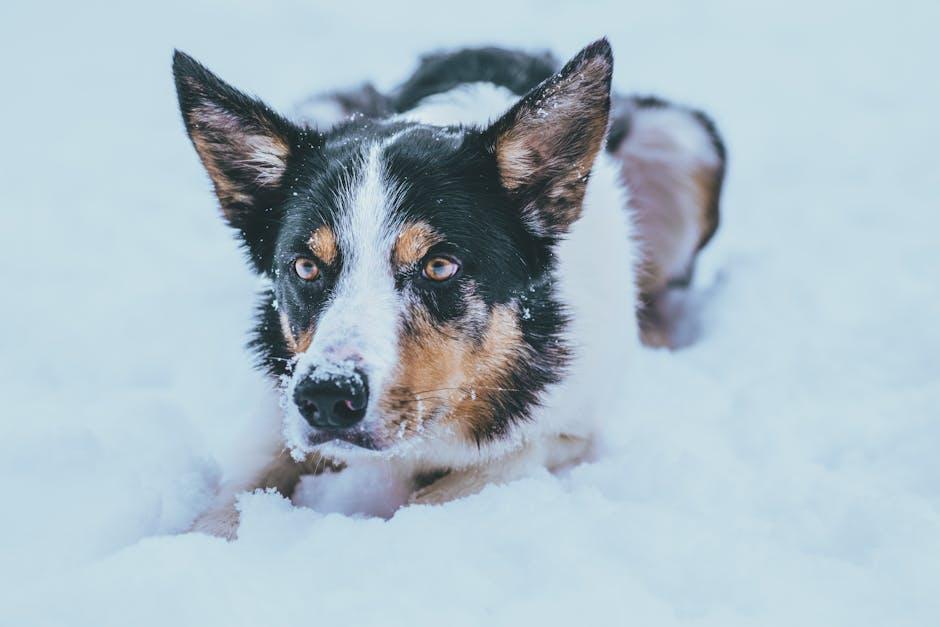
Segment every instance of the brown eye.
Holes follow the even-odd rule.
[[[294,269],[297,275],[304,281],[314,281],[319,277],[320,271],[316,263],[312,260],[308,258],[297,258],[294,263]]]
[[[437,282],[442,282],[447,280],[456,275],[460,268],[459,264],[455,261],[446,257],[433,257],[424,264],[423,275],[428,279]]]

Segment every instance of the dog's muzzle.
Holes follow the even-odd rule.
[[[369,433],[360,425],[366,414],[369,400],[369,388],[367,376],[361,371],[357,369],[348,374],[328,376],[317,376],[315,371],[298,382],[294,389],[293,400],[300,414],[313,429],[310,444],[319,444],[335,440],[341,440],[363,448],[374,449],[375,445]]]

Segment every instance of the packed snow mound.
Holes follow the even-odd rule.
[[[488,1],[459,9],[421,0],[418,6],[170,3],[22,7],[0,22],[4,81],[17,96],[4,98],[3,205],[0,276],[6,294],[0,367],[0,625],[683,625],[940,625],[940,338],[939,83],[934,77],[940,4],[926,2],[879,9],[809,1],[759,7],[746,2],[540,5]],[[217,215],[209,186],[180,125],[169,69],[173,46],[190,52],[228,80],[285,110],[311,92],[369,79],[388,89],[429,49],[482,42],[553,48],[563,57],[605,33],[616,51],[616,87],[686,101],[712,113],[728,139],[731,161],[721,231],[703,258],[689,306],[700,339],[683,352],[647,351],[638,364],[609,364],[624,371],[622,401],[611,407],[597,459],[555,475],[548,472],[441,506],[407,506],[387,518],[352,515],[354,497],[388,496],[388,487],[361,475],[303,482],[300,508],[271,492],[245,495],[238,541],[181,533],[206,505],[219,480],[252,460],[251,439],[277,437],[277,399],[243,349],[258,285]]]

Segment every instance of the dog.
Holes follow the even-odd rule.
[[[248,480],[223,487],[212,507],[195,521],[192,529],[230,538],[238,532],[237,494],[258,488],[275,489],[289,498],[303,475],[377,464],[406,483],[407,503],[440,503],[475,493],[487,486],[585,460],[625,369],[645,345],[673,346],[660,303],[666,293],[689,282],[697,255],[716,231],[727,154],[715,125],[701,112],[652,97],[622,96],[611,92],[613,54],[606,38],[589,45],[561,67],[551,55],[485,48],[430,54],[401,86],[386,95],[370,85],[311,98],[293,121],[228,85],[183,52],[175,52],[173,69],[184,126],[211,180],[225,220],[237,232],[253,269],[267,280],[251,346],[282,396],[282,440],[267,454],[271,462]]]

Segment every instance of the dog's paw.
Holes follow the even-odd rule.
[[[191,532],[202,533],[219,537],[230,541],[236,539],[239,522],[239,513],[235,507],[227,507],[210,510],[199,516],[190,528]]]

